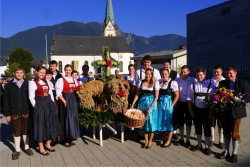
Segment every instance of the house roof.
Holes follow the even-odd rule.
[[[0,58],[0,66],[7,66],[7,62],[1,57]]]
[[[143,60],[144,56],[149,55],[150,55],[152,59],[171,59],[182,56],[187,54],[187,50],[185,47],[184,49],[168,50],[161,51],[157,52],[149,52],[141,54],[137,56],[129,58],[132,60]]]
[[[94,36],[54,36],[53,38],[51,50],[51,54],[56,55],[102,55],[102,47],[105,46],[109,47],[110,51],[110,52],[125,53],[133,53],[133,52],[121,37],[114,37]]]

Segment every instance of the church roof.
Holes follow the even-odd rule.
[[[94,36],[54,36],[53,39],[51,50],[51,54],[58,55],[102,55],[102,47],[105,46],[109,47],[110,51],[110,52],[125,53],[133,53],[133,52],[121,37],[114,37]]]
[[[115,21],[113,9],[112,2],[112,0],[107,0],[106,10],[104,23],[106,24],[104,25],[107,25],[109,21],[109,19],[114,26],[115,26]]]

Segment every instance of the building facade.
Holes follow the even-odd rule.
[[[250,0],[232,0],[189,14],[187,16],[187,63],[191,68],[192,73],[196,67],[205,67],[207,70],[207,78],[212,78],[212,67],[217,64],[220,64],[223,68],[229,65],[233,65],[237,68],[238,72],[238,77],[250,81],[250,11]]]

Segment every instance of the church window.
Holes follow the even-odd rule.
[[[132,61],[130,61],[129,64],[132,64]]]
[[[62,61],[59,61],[59,72],[62,73]]]
[[[84,65],[88,65],[88,61],[84,61]]]
[[[74,61],[71,62],[72,68],[73,69],[74,69],[75,63]]]
[[[119,71],[122,72],[123,72],[123,63],[124,62],[120,61]]]

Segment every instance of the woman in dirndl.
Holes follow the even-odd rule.
[[[59,100],[58,101],[58,114],[60,123],[61,131],[61,139],[60,137],[62,144],[66,147],[71,147],[69,146],[74,145],[76,144],[72,142],[78,139],[76,138],[80,137],[79,129],[78,114],[78,105],[75,92],[76,88],[77,85],[78,87],[78,84],[76,80],[72,78],[71,74],[72,72],[72,65],[68,64],[64,66],[65,76],[57,80],[55,87],[56,91],[56,96]]]
[[[152,142],[154,135],[154,131],[158,131],[157,130],[158,112],[157,103],[159,92],[159,82],[154,80],[154,74],[153,69],[149,68],[145,70],[145,80],[139,82],[137,86],[137,92],[136,94],[133,102],[131,108],[134,108],[134,105],[139,98],[138,109],[139,109],[146,112],[149,116],[147,117],[144,125],[141,129],[143,131],[145,139],[145,144],[141,147],[143,148],[150,149],[152,146]]]
[[[178,85],[176,81],[172,81],[169,77],[169,71],[165,68],[162,72],[162,79],[159,80],[160,90],[159,89],[158,109],[158,132],[162,132],[162,140],[160,143],[161,147],[167,147],[171,145],[171,140],[174,129],[173,120],[173,106],[176,104],[179,97],[179,92]],[[165,141],[166,137],[166,133],[167,135],[167,141]]]
[[[59,122],[58,118],[56,114],[56,110],[54,104],[54,98],[51,85],[48,83],[51,81],[46,80],[45,76],[46,74],[46,68],[43,66],[38,66],[36,70],[36,72],[34,80],[29,82],[29,98],[33,107],[34,107],[32,125],[32,132],[31,132],[34,140],[38,142],[40,154],[44,155],[48,155],[50,154],[46,151],[52,152],[56,151],[50,146],[51,140],[51,139],[59,135],[60,133],[60,129]],[[44,146],[44,142],[45,140],[45,144]],[[46,149],[47,151],[44,150]]]

